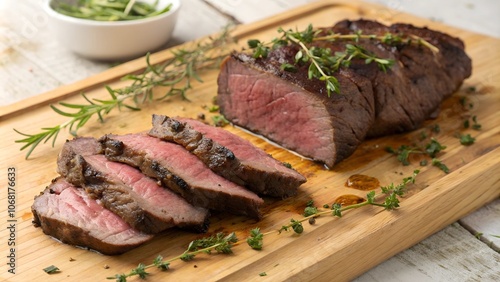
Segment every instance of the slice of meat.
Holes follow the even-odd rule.
[[[65,143],[57,161],[60,165],[59,172],[71,183],[77,186],[84,187],[86,192],[93,198],[99,200],[102,205],[122,218],[134,228],[140,231],[151,234],[157,233],[174,226],[193,230],[204,233],[208,227],[208,210],[199,207],[195,207],[173,192],[158,185],[156,181],[146,176],[136,169],[126,164],[110,161],[103,155],[85,155],[89,153],[93,153],[92,149],[97,141],[90,138],[79,138]],[[86,151],[85,146],[91,146]],[[79,148],[76,152],[71,149]],[[75,153],[83,153],[83,156]]]
[[[83,190],[75,187],[69,183],[64,178],[60,177],[52,182],[40,195],[36,196],[32,206],[32,210],[34,217],[33,223],[37,226],[41,227],[44,233],[57,239],[65,243],[92,249],[107,255],[115,255],[123,253],[136,247],[150,240],[153,236],[138,231],[134,229],[114,213],[104,208],[94,200],[89,197]]]
[[[142,134],[129,134],[125,135],[106,135],[99,140],[103,144],[106,157],[111,160],[125,163],[138,168],[145,174],[159,180],[165,186],[178,193],[193,205],[206,208],[238,214],[246,215],[256,218],[261,218],[259,207],[263,204],[263,200],[252,192],[214,173],[199,159],[181,146],[173,143],[165,142],[157,138]]]
[[[192,119],[180,118],[175,119],[165,116],[153,115],[153,127],[148,134],[164,140],[178,143],[194,154],[215,172],[234,182],[240,182],[251,190],[259,194],[283,198],[295,195],[299,186],[307,180],[293,169],[288,168],[282,163],[273,158],[268,154],[248,141],[222,128],[214,127]]]

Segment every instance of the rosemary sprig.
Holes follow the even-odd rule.
[[[370,205],[382,207],[386,210],[398,209],[400,202],[400,198],[406,193],[407,185],[415,183],[416,177],[420,171],[415,169],[411,176],[404,178],[400,184],[396,185],[392,182],[390,185],[381,187],[381,193],[378,194],[374,191],[370,191],[366,196],[367,200],[360,203],[344,206],[337,203],[332,204],[330,209],[324,210],[315,207],[311,209],[313,207],[310,203],[306,208],[303,218],[296,220],[292,218],[288,224],[284,225],[279,229],[262,233],[259,228],[251,229],[250,235],[247,239],[247,244],[252,248],[258,250],[262,249],[263,245],[263,238],[268,235],[275,233],[281,234],[284,231],[292,230],[297,234],[303,233],[304,229],[302,223],[323,215],[329,215],[341,217],[346,210],[355,209]],[[383,201],[378,201],[376,200],[383,196]],[[328,205],[324,205],[324,207],[328,207]]]
[[[212,250],[214,250],[218,253],[228,254],[232,253],[232,247],[238,240],[234,232],[229,234],[218,233],[209,237],[195,240],[191,242],[185,252],[175,257],[165,260],[160,254],[155,258],[152,264],[146,265],[141,263],[127,274],[116,274],[115,276],[107,277],[107,279],[116,279],[117,282],[126,282],[128,277],[138,276],[142,279],[145,279],[149,273],[145,270],[155,267],[163,271],[170,269],[170,263],[177,260],[190,261],[194,259],[196,255],[202,253],[211,254]]]
[[[26,155],[27,159],[38,145],[52,140],[53,146],[61,130],[68,129],[71,134],[76,136],[78,130],[82,128],[92,117],[96,116],[100,122],[104,122],[104,116],[109,114],[112,110],[125,108],[136,111],[141,109],[141,105],[147,102],[162,100],[179,94],[183,99],[187,99],[186,93],[192,86],[193,81],[203,82],[198,73],[203,69],[219,67],[221,61],[230,51],[228,47],[233,40],[229,32],[229,28],[225,28],[217,38],[211,38],[206,42],[199,43],[190,48],[180,49],[173,52],[173,57],[162,63],[151,65],[149,53],[146,57],[147,66],[141,74],[129,74],[121,79],[131,82],[127,87],[114,89],[106,85],[109,99],[90,99],[82,93],[86,103],[82,104],[72,104],[61,102],[56,106],[50,106],[58,114],[68,117],[67,121],[55,126],[41,128],[40,133],[30,134],[24,133],[16,129],[13,130],[25,137],[14,142],[24,144],[20,150],[28,149]],[[167,89],[161,97],[154,97],[153,89],[157,87],[166,87]]]
[[[296,44],[301,47],[295,56],[295,65],[288,63],[283,63],[280,68],[285,71],[296,71],[296,64],[301,63],[309,63],[308,75],[309,79],[315,78],[324,81],[328,96],[333,92],[340,93],[340,86],[338,80],[333,74],[342,67],[348,67],[354,58],[364,59],[366,64],[376,63],[381,70],[385,72],[394,64],[394,60],[388,59],[380,58],[356,44],[346,44],[344,52],[336,52],[332,54],[331,49],[311,46],[312,42],[319,41],[352,40],[358,42],[361,40],[377,40],[383,43],[391,45],[402,44],[417,44],[425,46],[435,53],[439,52],[439,49],[420,37],[410,35],[406,38],[389,33],[382,36],[374,35],[363,35],[361,30],[354,34],[332,34],[325,36],[318,36],[324,32],[320,29],[314,30],[311,24],[303,31],[298,31],[278,29],[278,32],[282,33],[281,37],[273,39],[271,42],[265,43],[255,39],[248,40],[248,45],[253,51],[253,58],[266,58],[271,50],[290,44]]]

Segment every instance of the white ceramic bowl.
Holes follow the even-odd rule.
[[[51,3],[55,0],[46,0],[44,4],[44,8],[50,19],[50,26],[59,42],[73,52],[84,57],[97,60],[112,61],[124,60],[146,55],[146,53],[155,51],[169,40],[173,32],[181,5],[180,0],[159,0],[157,8],[162,9],[172,2],[172,7],[168,12],[149,18],[134,20],[107,22],[77,18],[64,15],[57,12],[52,8]],[[153,3],[154,1],[142,0],[145,2]],[[68,3],[72,0],[64,0]]]

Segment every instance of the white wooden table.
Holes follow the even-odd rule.
[[[47,16],[40,10],[41,0],[0,0],[0,106],[7,106],[12,103],[56,88],[96,74],[110,67],[109,63],[99,63],[80,58],[72,54],[59,45],[47,28]],[[357,278],[357,281],[500,281],[500,198],[453,224],[407,250],[400,253]],[[169,43],[170,46],[195,39],[219,31],[230,19],[240,23],[250,23],[307,3],[314,0],[270,0],[184,0],[179,21],[173,38]],[[500,0],[455,1],[451,0],[442,1],[422,0],[418,1],[402,0],[368,0],[384,4],[394,12],[402,11],[491,36],[500,37]]]

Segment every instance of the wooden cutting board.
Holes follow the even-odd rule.
[[[421,129],[405,134],[369,140],[363,143],[351,157],[329,170],[229,125],[227,129],[249,140],[278,159],[289,163],[308,178],[308,182],[301,187],[298,196],[280,201],[266,199],[264,219],[259,222],[243,217],[220,213],[213,214],[209,232],[235,232],[240,240],[244,241],[250,229],[258,227],[264,232],[279,228],[293,219],[299,219],[307,201],[312,200],[319,206],[332,203],[340,195],[352,194],[364,197],[367,192],[344,187],[347,178],[356,173],[375,177],[384,185],[399,183],[415,169],[422,171],[398,210],[388,212],[374,206],[345,212],[343,218],[319,217],[314,225],[304,224],[305,230],[301,236],[286,232],[265,237],[263,251],[252,250],[245,244],[234,246],[232,255],[200,255],[192,262],[175,261],[168,272],[152,271],[148,281],[168,280],[182,281],[205,280],[247,281],[308,280],[349,280],[399,252],[413,245],[500,195],[500,59],[498,55],[500,40],[443,25],[375,5],[356,1],[321,1],[253,24],[237,27],[234,33],[242,47],[248,38],[273,39],[278,27],[303,29],[310,23],[316,27],[329,26],[342,19],[369,18],[385,23],[404,22],[436,29],[462,38],[466,44],[466,50],[473,60],[473,75],[455,95],[444,101],[439,118],[426,123]],[[159,253],[166,258],[177,256],[185,250],[189,242],[203,236],[175,230],[167,231],[148,243],[121,256],[106,256],[59,243],[32,226],[31,205],[34,199],[56,175],[56,157],[65,139],[72,137],[62,132],[54,146],[43,145],[36,149],[29,160],[25,160],[25,153],[15,141],[22,138],[13,129],[35,134],[43,127],[53,126],[67,120],[52,111],[47,104],[58,101],[81,102],[82,98],[77,94],[84,90],[92,97],[107,97],[102,84],[118,87],[125,84],[118,79],[126,74],[142,70],[146,61],[142,58],[121,65],[96,76],[7,107],[0,108],[1,159],[2,187],[6,186],[9,168],[15,168],[15,218],[8,218],[8,201],[6,187],[0,195],[1,249],[0,277],[8,281],[95,281],[129,271],[140,263],[150,264]],[[110,132],[118,134],[148,130],[152,113],[195,117],[200,113],[211,114],[202,106],[209,105],[216,94],[217,70],[202,73],[203,84],[195,84],[188,101],[177,98],[151,104],[139,112],[112,113],[103,124],[91,120],[78,134],[97,137]],[[411,158],[411,166],[403,166],[391,155],[383,151],[386,146],[408,145],[437,123],[442,130],[434,136],[448,148],[439,157],[450,169],[449,175],[431,165],[420,167],[418,157]],[[8,273],[9,236],[15,239],[16,275]],[[482,130],[463,129],[463,120],[474,115],[482,126]],[[459,145],[457,133],[470,133],[477,141],[471,146]],[[152,55],[152,62],[161,62],[172,55],[168,50]],[[48,276],[42,269],[51,265],[57,266],[62,272]],[[463,96],[473,107],[465,110],[459,102]],[[16,227],[13,234],[7,228],[11,223]],[[470,94],[469,87],[477,90]],[[268,276],[259,276],[264,271]]]

